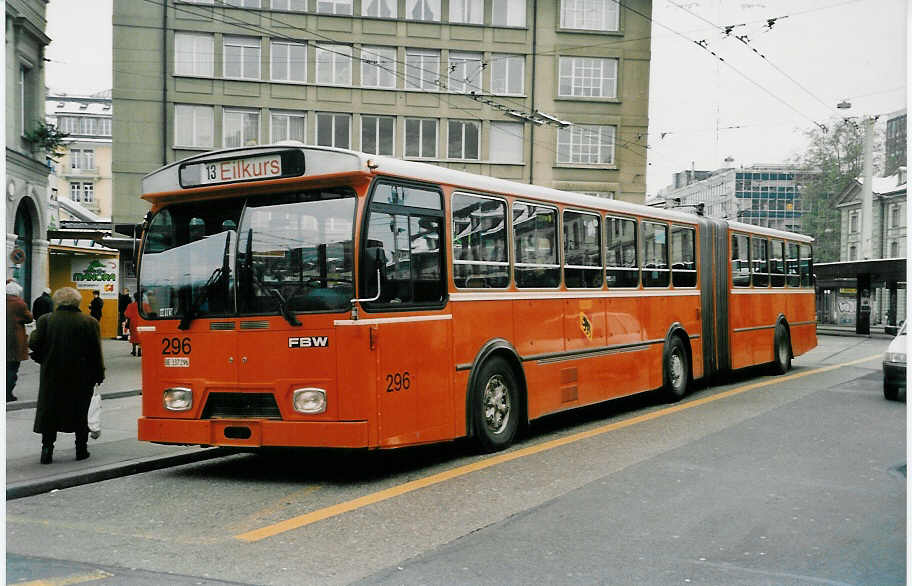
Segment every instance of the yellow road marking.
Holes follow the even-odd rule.
[[[86,574],[66,576],[55,578],[18,583],[21,586],[63,586],[88,582],[92,581],[106,579],[114,575],[101,570],[97,570],[91,573]]]
[[[865,358],[815,369],[782,377],[777,377],[746,385],[708,397],[674,405],[657,411],[513,451],[503,453],[472,463],[399,485],[348,501],[314,511],[255,530],[235,535],[236,540],[254,542],[373,504],[507,462],[515,460],[603,434],[747,392],[755,389],[878,359],[883,355],[877,354]]]

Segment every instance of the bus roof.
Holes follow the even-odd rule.
[[[142,180],[143,194],[181,191],[180,169],[188,164],[230,159],[240,159],[287,151],[299,151],[304,154],[306,165],[302,177],[348,172],[368,172],[442,184],[471,191],[516,196],[566,205],[696,224],[696,214],[614,200],[475,174],[421,162],[404,160],[338,148],[304,145],[296,140],[267,145],[224,149],[195,155],[170,164],[148,174]],[[811,243],[813,238],[796,233],[729,221],[730,229]]]

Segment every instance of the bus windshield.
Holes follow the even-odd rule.
[[[145,241],[139,277],[142,299],[141,310],[146,318],[181,318],[183,328],[194,318],[212,316],[279,314],[295,324],[292,312],[346,310],[354,293],[352,283],[352,246],[355,200],[353,191],[322,190],[263,197],[176,204],[160,210],[152,220]]]

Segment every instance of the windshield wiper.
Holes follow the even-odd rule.
[[[202,287],[200,294],[193,302],[181,319],[178,329],[183,330],[188,329],[191,322],[197,315],[199,309],[204,301],[208,299],[210,291],[215,284],[222,280],[223,276],[226,276],[230,270],[226,267],[217,267],[210,276],[206,283]]]
[[[227,233],[225,240],[225,248],[223,252],[222,262],[222,266],[215,268],[203,286],[198,297],[192,301],[188,310],[184,313],[178,326],[178,330],[187,330],[193,320],[197,315],[202,303],[209,298],[209,294],[215,284],[222,282],[223,278],[227,283],[230,270],[228,263],[231,240],[230,233]],[[192,295],[192,285],[191,287],[191,297]]]
[[[277,300],[279,313],[291,326],[301,326],[301,324],[290,310],[288,300],[286,300],[278,289],[268,287],[256,274],[252,265],[252,250],[253,230],[251,227],[248,231],[247,242],[245,254],[245,271],[254,282]]]
[[[272,296],[276,298],[279,304],[279,313],[291,326],[301,326],[302,324],[296,318],[293,312],[291,311],[289,302],[291,298],[285,299],[277,288],[267,288],[261,281],[260,283]]]

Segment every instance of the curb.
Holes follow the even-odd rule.
[[[8,501],[49,492],[56,489],[63,489],[156,470],[223,457],[237,452],[228,448],[215,448],[202,448],[197,451],[169,456],[153,457],[107,465],[88,471],[69,475],[15,483],[7,485],[6,492],[6,500]]]
[[[893,339],[895,336],[879,332],[873,332],[867,335],[863,334],[858,334],[853,331],[847,331],[832,329],[817,329],[817,335],[826,335],[848,337],[870,338],[889,339]]]
[[[18,401],[6,403],[6,412],[36,408],[37,406],[37,400],[33,400],[29,401]],[[103,400],[110,399],[124,398],[125,397],[141,395],[142,393],[141,389],[134,389],[136,390],[118,391],[101,394]]]

